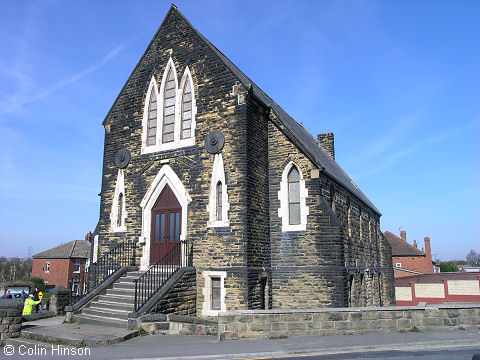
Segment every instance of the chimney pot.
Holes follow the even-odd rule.
[[[404,230],[402,230],[400,234],[400,236],[403,241],[407,241],[406,238],[406,231]]]
[[[413,246],[416,248],[418,248],[417,245],[416,239],[415,241],[414,239]]]
[[[325,133],[319,134],[317,136],[317,142],[320,147],[333,159],[335,160],[334,141],[334,136],[333,132],[329,132]]]

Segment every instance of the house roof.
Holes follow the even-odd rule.
[[[171,12],[176,12],[186,23],[225,65],[244,87],[248,89],[256,98],[266,106],[271,108],[273,112],[286,129],[287,135],[294,144],[321,170],[338,183],[346,188],[359,199],[363,202],[379,215],[382,215],[379,211],[343,170],[318,144],[315,138],[301,125],[297,122],[249,78],[193,26],[177,8],[172,4],[171,8],[157,31],[157,35]],[[156,36],[155,35],[145,53],[147,52]],[[135,69],[138,67],[142,60],[141,58]]]
[[[426,256],[426,254],[395,235],[388,231],[386,231],[382,234],[386,237],[392,248],[392,256]]]
[[[53,259],[84,258],[88,258],[90,253],[90,243],[87,241],[79,240],[75,240],[64,244],[60,245],[51,249],[44,251],[33,256],[34,259]]]

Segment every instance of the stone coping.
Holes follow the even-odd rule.
[[[168,321],[174,322],[189,323],[194,324],[213,325],[217,325],[218,321],[216,320],[198,317],[194,316],[182,315],[168,314]]]
[[[23,301],[19,299],[0,299],[0,309],[6,309],[19,308],[23,308]]]
[[[55,316],[54,312],[50,311],[42,311],[44,312],[37,313],[33,313],[28,315],[24,315],[22,316],[22,320],[25,322],[38,320],[47,318],[54,317]]]
[[[343,312],[361,312],[384,311],[422,310],[429,309],[457,309],[480,308],[480,303],[457,303],[453,304],[428,304],[425,306],[399,306],[377,307],[361,307],[339,308],[325,308],[303,309],[280,309],[258,310],[238,310],[230,312],[220,312],[218,316],[243,315],[259,315],[263,314],[267,315],[272,314],[284,314],[307,313]]]

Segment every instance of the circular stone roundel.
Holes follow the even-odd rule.
[[[213,132],[209,134],[208,134],[205,139],[205,148],[209,153],[214,154],[220,153],[224,146],[225,142],[225,136],[220,132]]]
[[[115,163],[118,168],[122,169],[126,168],[129,163],[131,156],[131,155],[130,151],[124,148],[118,151],[115,157]]]

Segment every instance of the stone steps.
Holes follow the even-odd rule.
[[[99,325],[117,327],[126,329],[128,325],[128,314],[133,312],[135,293],[135,285],[134,280],[141,276],[145,272],[139,271],[131,271],[114,283],[112,288],[106,290],[105,294],[100,295],[81,310],[81,313],[75,315],[75,320],[87,324]]]

